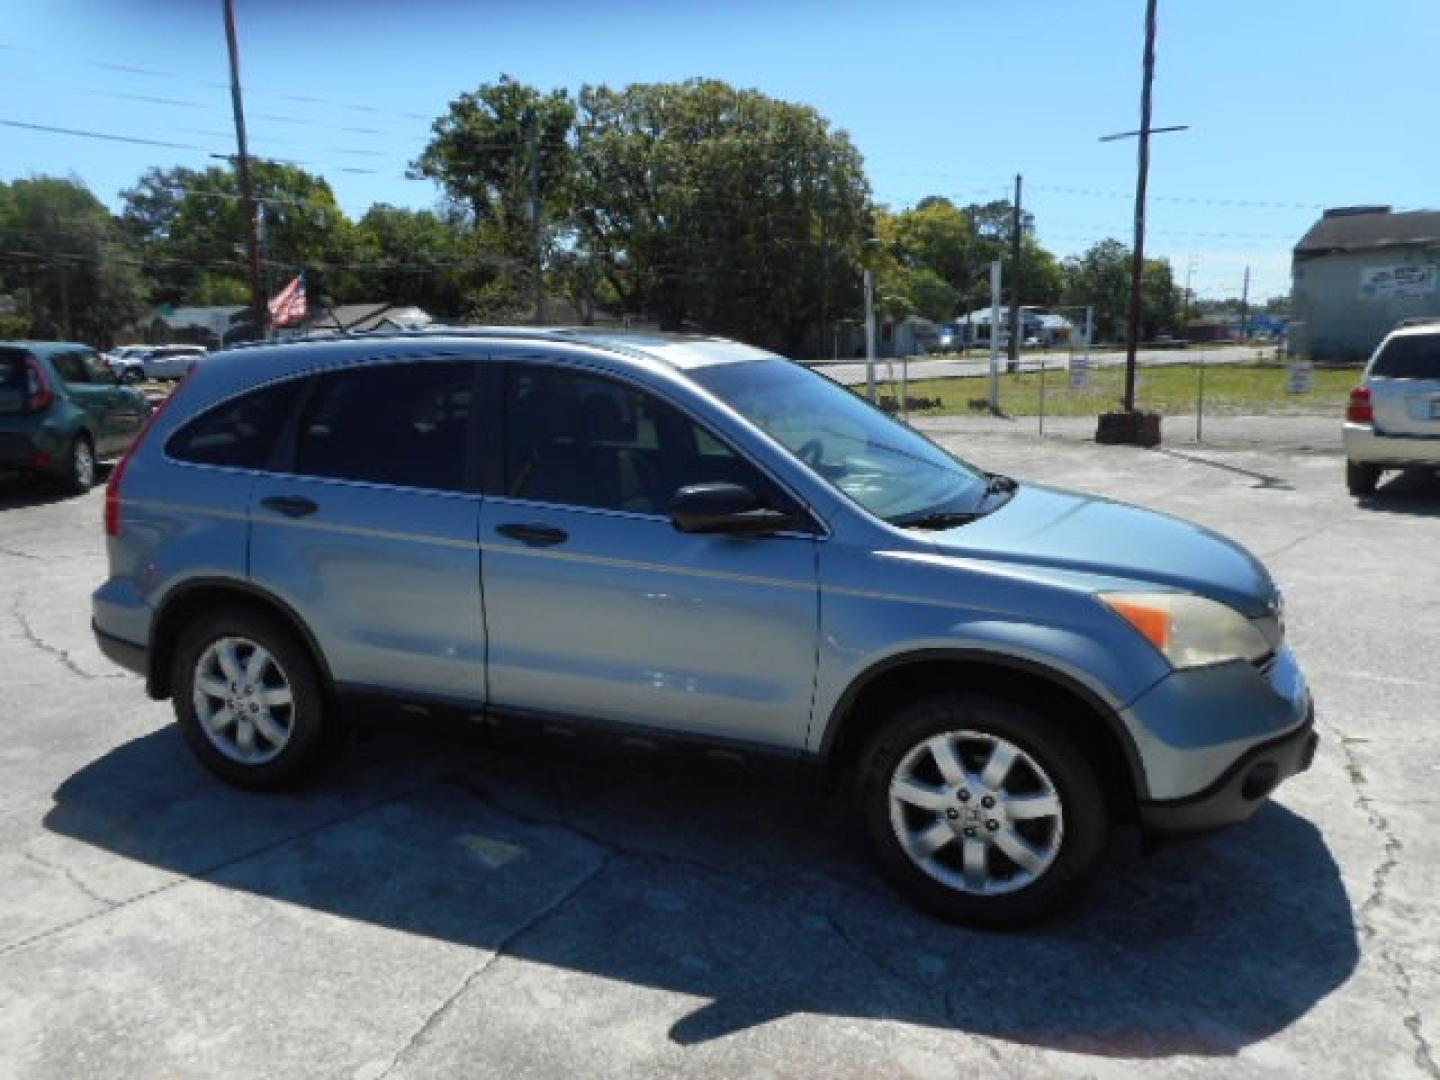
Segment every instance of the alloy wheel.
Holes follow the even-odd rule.
[[[1064,838],[1064,811],[1056,785],[1035,758],[1005,738],[982,732],[963,730],[934,735],[916,744],[898,763],[889,785],[889,815],[895,835],[908,858],[927,875],[952,889],[974,895],[994,895],[1014,892],[1033,884],[1056,861]]]
[[[74,478],[77,486],[86,491],[93,486],[95,474],[95,459],[89,443],[85,438],[77,438],[75,442],[72,457]]]
[[[229,636],[216,639],[201,653],[194,672],[192,701],[201,730],[215,748],[231,760],[250,765],[260,765],[275,759],[288,746],[294,730],[295,706],[289,678],[274,657],[261,645],[245,637]]]

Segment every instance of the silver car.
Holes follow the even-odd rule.
[[[207,356],[208,351],[204,346],[194,345],[165,345],[155,347],[146,352],[141,359],[145,378],[151,380],[181,380],[188,375],[192,367]]]
[[[359,710],[456,717],[490,732],[649,759],[671,754],[722,767],[770,764],[790,776],[823,776],[852,794],[880,869],[908,897],[943,918],[991,926],[1020,926],[1056,911],[1100,871],[1110,826],[1135,821],[1156,835],[1204,829],[1247,819],[1282,780],[1308,766],[1315,746],[1311,694],[1285,638],[1280,595],[1265,568],[1237,544],[1173,517],[988,473],[959,460],[825,377],[758,349],[716,339],[596,332],[495,330],[350,337],[230,349],[211,358],[180,388],[109,482],[105,514],[111,577],[93,595],[94,628],[102,649],[173,705],[189,746],[220,778],[253,789],[289,784],[315,768]]]
[[[1398,328],[1383,340],[1367,364],[1359,386],[1350,393],[1343,435],[1347,461],[1346,478],[1351,495],[1364,496],[1373,493],[1385,470],[1415,467],[1440,468],[1440,321]]]

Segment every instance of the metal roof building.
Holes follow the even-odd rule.
[[[1389,206],[1360,206],[1328,209],[1294,247],[1292,267],[1293,279],[1294,346],[1319,362],[1356,362],[1364,360],[1389,330],[1404,319],[1440,315],[1440,211],[1394,212]]]

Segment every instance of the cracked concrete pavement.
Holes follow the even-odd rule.
[[[263,797],[226,790],[191,761],[163,706],[101,657],[88,636],[88,594],[104,572],[99,493],[70,501],[0,482],[0,1067],[3,1077],[300,1076],[358,1078],[476,1075],[1055,1076],[1440,1076],[1440,839],[1430,824],[1440,773],[1434,658],[1440,654],[1440,480],[1399,477],[1361,506],[1344,495],[1339,455],[1309,428],[1236,424],[1220,444],[1154,452],[1093,446],[1078,429],[1039,441],[1028,426],[954,418],[936,430],[983,467],[1157,507],[1230,533],[1268,561],[1288,593],[1290,632],[1315,689],[1324,741],[1315,764],[1244,827],[1141,856],[1132,835],[1116,837],[1105,878],[1079,911],[1024,935],[981,934],[942,926],[904,906],[872,874],[835,799],[754,783],[595,767],[554,754],[501,752],[470,736],[387,732],[359,742],[312,788]]]

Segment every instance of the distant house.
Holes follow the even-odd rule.
[[[915,315],[899,320],[876,319],[876,357],[887,359],[921,355],[933,350],[939,343],[940,325],[932,321]],[[865,354],[864,322],[843,320],[835,323],[832,328],[833,339],[832,350],[837,357],[863,358]]]
[[[1185,328],[1185,339],[1194,343],[1212,343],[1241,340],[1241,331],[1238,319],[1198,318],[1189,321]]]
[[[144,323],[132,328],[149,344],[197,344],[216,349],[249,335],[248,309],[241,305],[202,306],[198,307],[174,307],[167,305],[156,309]]]
[[[1042,308],[1021,306],[1020,310],[1022,325],[1022,341],[1034,338],[1047,346],[1069,344],[1076,339],[1076,331],[1072,321]],[[985,307],[961,316],[955,323],[970,345],[988,345],[990,338],[991,308]],[[1000,305],[1000,341],[1008,341],[1010,321],[1009,306]]]
[[[1293,249],[1292,347],[1321,362],[1363,361],[1390,329],[1403,319],[1440,315],[1440,211],[1394,212],[1389,206],[1361,206],[1328,209]]]

